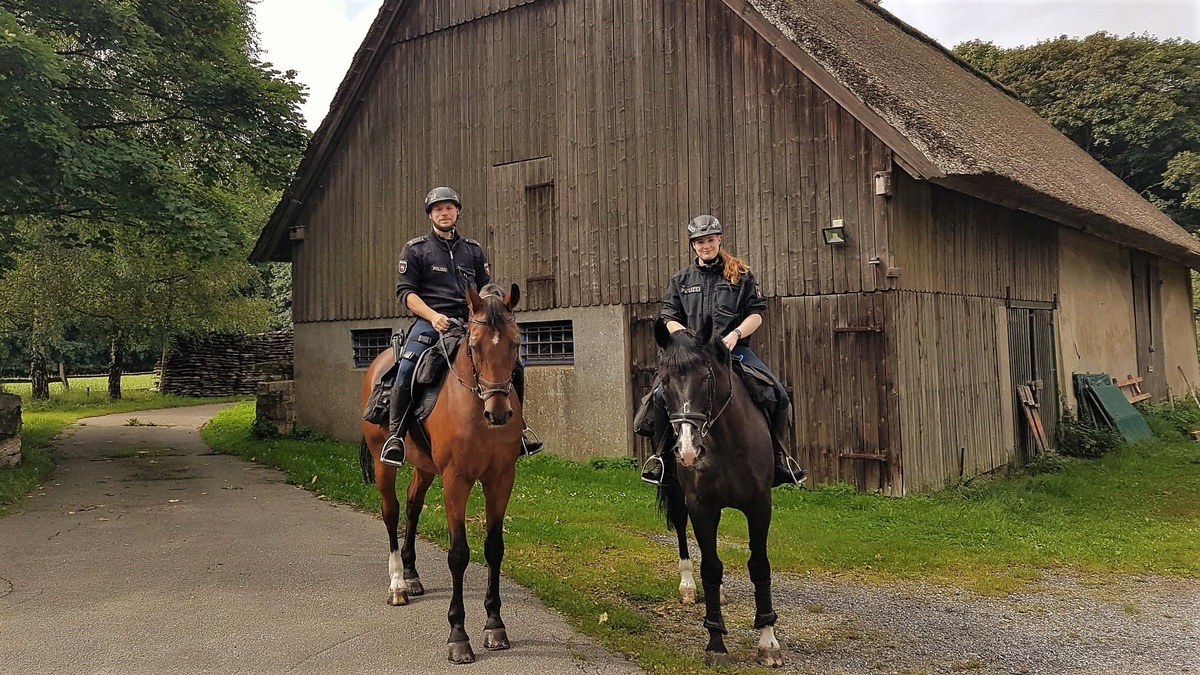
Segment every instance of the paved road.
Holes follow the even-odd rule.
[[[319,500],[306,491],[285,484],[279,473],[208,451],[195,430],[221,407],[201,407],[130,413],[90,419],[59,439],[60,465],[53,482],[27,500],[20,511],[0,520],[0,674],[84,673],[157,674],[182,670],[189,673],[578,673],[619,674],[643,672],[572,631],[558,614],[546,609],[524,589],[506,581],[502,588],[512,650],[489,653],[482,648],[484,568],[472,563],[467,577],[468,623],[478,662],[454,667],[445,660],[450,579],[443,552],[426,542],[419,551],[427,594],[406,607],[386,607],[386,537],[379,519]],[[131,416],[159,426],[126,426]]]

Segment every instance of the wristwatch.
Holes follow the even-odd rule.
[[[736,333],[739,339],[743,338],[744,337],[742,332],[739,328],[735,327],[732,332]]]

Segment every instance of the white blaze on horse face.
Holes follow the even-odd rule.
[[[492,341],[491,341],[493,346],[498,345],[500,338],[499,332],[497,331],[493,333]]]
[[[680,425],[679,444],[679,450],[680,460],[685,467],[691,467],[695,462],[699,454],[699,450],[696,444],[696,427],[690,423],[684,423]],[[690,412],[690,402],[685,402],[682,407],[682,411],[686,413]]]

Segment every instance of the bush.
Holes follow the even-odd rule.
[[[1081,420],[1068,413],[1058,422],[1056,437],[1058,452],[1062,455],[1090,459],[1097,459],[1120,448],[1124,442],[1123,437],[1115,430],[1097,427]]]
[[[1141,404],[1142,411],[1151,427],[1158,435],[1170,438],[1183,439],[1189,438],[1192,431],[1200,429],[1200,409],[1193,403],[1183,401],[1155,403],[1148,402]]]

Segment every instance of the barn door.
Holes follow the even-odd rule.
[[[1041,308],[1010,306],[1008,310],[1008,330],[1011,384],[1015,399],[1018,385],[1028,385],[1032,391],[1048,442],[1053,446],[1059,413],[1059,399],[1057,385],[1053,313],[1051,307]],[[1025,460],[1033,456],[1037,447],[1020,401],[1014,399],[1014,422],[1020,455]]]
[[[1142,391],[1163,399],[1167,397],[1165,374],[1165,363],[1161,342],[1162,327],[1161,284],[1157,259],[1137,251],[1131,251],[1132,290],[1138,375],[1143,378]],[[1111,373],[1114,377],[1124,378],[1128,373]]]

